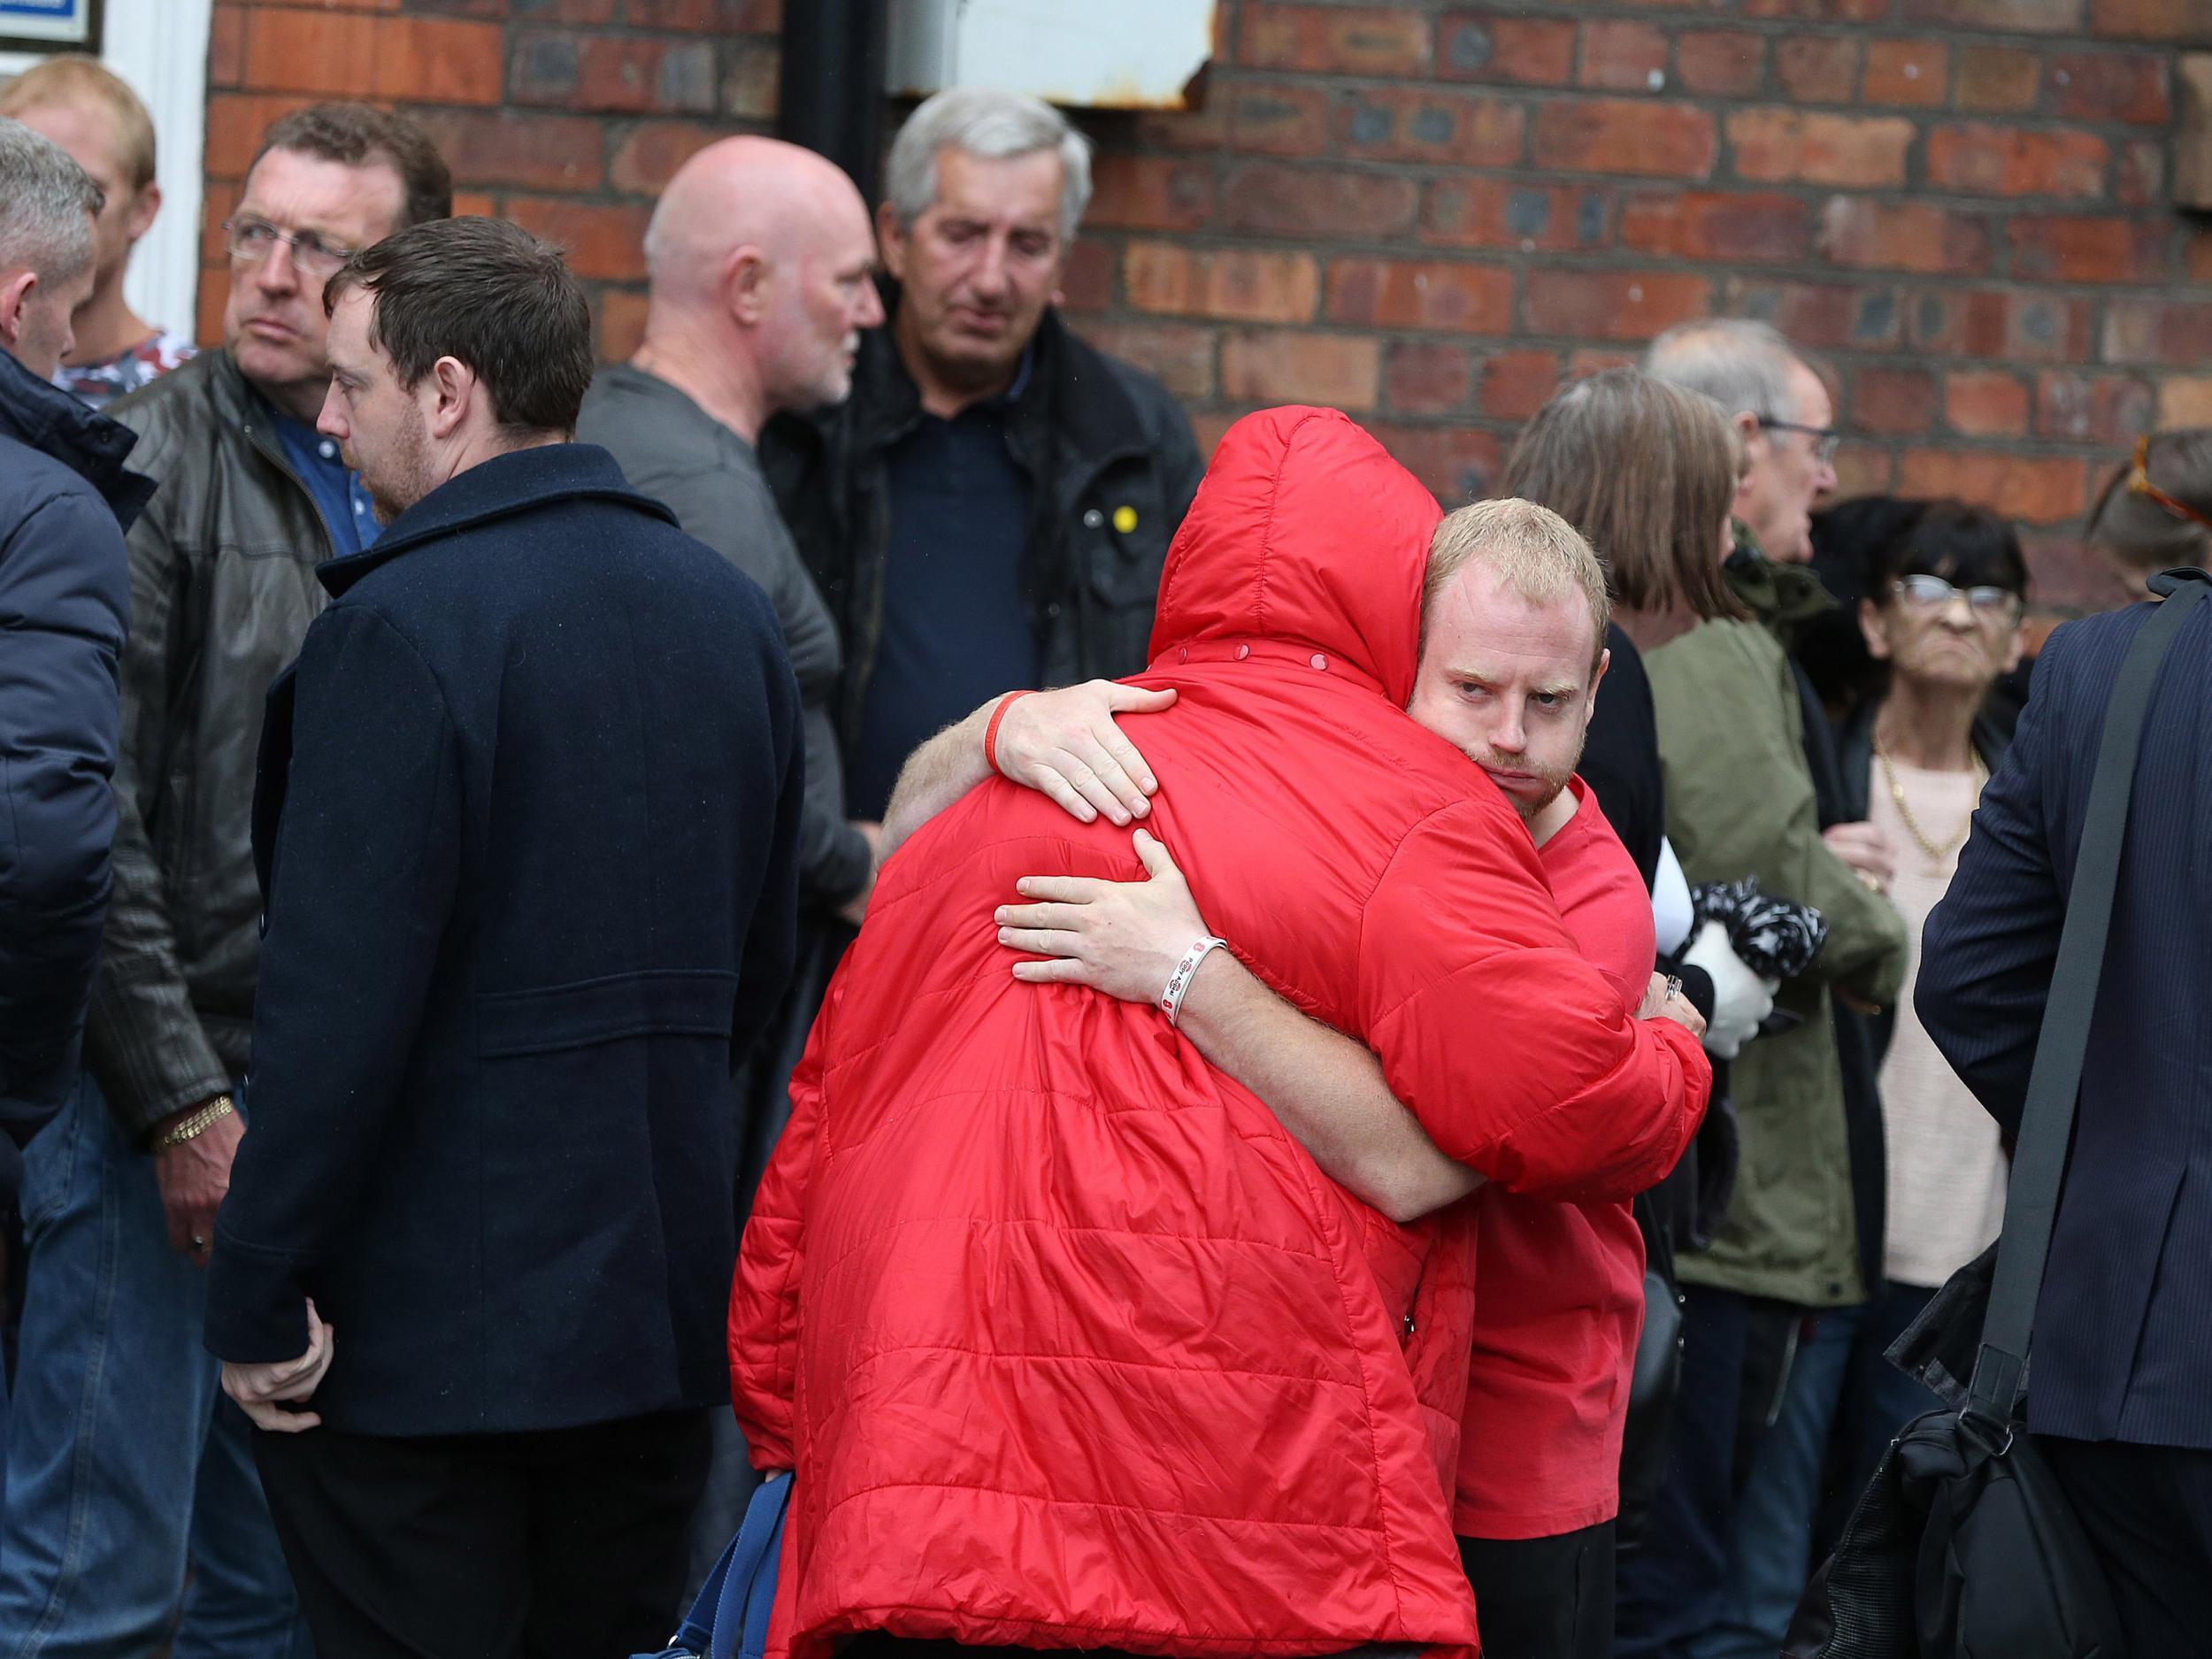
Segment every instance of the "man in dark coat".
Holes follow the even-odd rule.
[[[91,282],[98,188],[65,151],[18,123],[0,118],[0,1124],[19,1146],[59,1110],[73,1084],[79,1043],[109,890],[119,670],[127,607],[127,568],[120,529],[142,507],[152,486],[122,466],[134,436],[48,383],[70,340],[70,311]]]
[[[797,690],[772,609],[759,588],[629,488],[605,451],[568,442],[592,368],[588,303],[556,251],[505,221],[465,218],[417,226],[352,258],[326,290],[333,384],[319,426],[343,445],[388,526],[373,549],[322,568],[333,600],[269,697],[255,819],[267,907],[246,1137],[218,1225],[206,1330],[229,1394],[256,1421],[256,1456],[308,1619],[322,1651],[603,1655],[653,1647],[665,1635],[682,1569],[681,1536],[705,1471],[706,1411],[726,1397],[721,1330],[736,1240],[734,1066],[773,1007],[792,963],[802,771]]]

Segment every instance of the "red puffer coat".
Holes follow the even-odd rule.
[[[1471,1228],[1454,1220],[1401,1230],[1327,1180],[1257,1100],[1202,1061],[1153,1008],[1013,979],[991,919],[1024,873],[1140,877],[1127,831],[1076,824],[1042,795],[994,780],[927,826],[887,864],[793,1085],[794,1116],[757,1196],[733,1293],[730,1334],[735,1402],[757,1466],[797,1469],[772,1650],[869,1628],[971,1643],[1181,1654],[1322,1654],[1371,1640],[1469,1644],[1476,1629],[1447,1508],[1470,1339]],[[1565,1197],[1627,1195],[1671,1169],[1697,1122],[1710,1073],[1680,1026],[1624,1019],[1617,990],[1569,943],[1521,822],[1469,759],[1406,718],[1433,499],[1342,415],[1289,408],[1248,418],[1226,437],[1168,557],[1147,683],[1181,693],[1140,739],[1165,784],[1151,818],[1216,926],[1271,986],[1379,1052],[1392,1087],[1447,1151],[1517,1190]]]

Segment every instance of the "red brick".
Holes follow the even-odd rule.
[[[1365,241],[1395,238],[1411,231],[1418,209],[1418,185],[1401,173],[1312,168],[1262,162],[1237,165],[1224,177],[1218,195],[1218,219],[1224,229],[1296,238],[1317,236]]]
[[[1591,374],[1611,369],[1635,367],[1640,360],[1639,354],[1633,351],[1584,347],[1572,351],[1568,361],[1565,378],[1568,381],[1578,380]]]
[[[1794,103],[1847,104],[1854,100],[1863,47],[1856,38],[1842,36],[1801,35],[1782,39],[1775,48],[1776,73],[1785,91]]]
[[[1938,188],[1986,195],[2095,197],[2102,196],[2109,150],[2103,139],[2076,131],[2047,132],[1980,124],[1939,126],[1929,135],[1926,155],[1928,181]]]
[[[1764,48],[1763,37],[1745,30],[1685,30],[1677,38],[1676,73],[1686,91],[1702,96],[1745,96],[1756,93],[1761,81]]]
[[[580,278],[636,280],[644,275],[642,242],[650,209],[642,206],[592,204],[558,198],[510,196],[505,201],[506,215],[525,228],[568,250],[570,268]]]
[[[2200,0],[2092,0],[2091,26],[2095,34],[2108,36],[2170,41],[2195,46],[2212,45],[2212,18],[2208,16]]]
[[[628,194],[657,196],[681,165],[700,150],[726,135],[729,130],[693,122],[650,121],[636,126],[616,150],[610,169],[610,180],[616,188]]]
[[[452,214],[457,218],[488,218],[498,216],[498,203],[489,193],[457,191],[452,196]]]
[[[241,86],[244,75],[247,13],[227,7],[219,7],[211,14],[207,77],[210,88],[230,88]]]
[[[2196,365],[2212,358],[2212,303],[2176,303],[2145,300],[2117,300],[2108,307],[2101,355],[2106,362],[2158,365]]]
[[[1577,31],[1571,21],[1524,19],[1486,12],[1447,13],[1440,20],[1438,73],[1445,79],[1552,86],[1565,85],[1573,73]]]
[[[1871,367],[1858,370],[1852,385],[1849,425],[1855,430],[1885,436],[1925,433],[1933,421],[1937,398],[1933,376],[1924,371]]]
[[[636,290],[604,289],[598,297],[597,352],[601,362],[619,362],[630,357],[642,342],[649,305],[648,296]]]
[[[718,94],[714,47],[710,41],[675,42],[643,38],[525,32],[517,37],[511,97],[516,103],[562,105],[575,110],[710,113],[717,106]]]
[[[720,82],[719,106],[724,114],[740,119],[763,123],[772,121],[776,115],[780,88],[780,50],[775,43],[749,40],[733,43]]]
[[[2029,425],[2030,398],[2028,385],[2010,373],[1993,371],[1967,371],[1949,373],[1945,378],[1945,415],[1947,425],[1957,433],[1969,437],[2014,437],[2025,435]]]
[[[1613,192],[1607,187],[1524,183],[1476,177],[1447,177],[1430,185],[1422,239],[1432,243],[1457,246],[1516,248],[1526,252],[1596,249],[1605,245]]]
[[[1562,373],[1558,354],[1548,349],[1509,349],[1491,354],[1483,364],[1479,397],[1481,411],[1486,417],[1522,420],[1536,413],[1561,383]]]
[[[227,296],[228,275],[227,268],[204,271],[199,284],[195,334],[196,341],[204,348],[211,349],[223,343],[224,334],[222,321]]]
[[[2042,81],[2042,59],[2033,51],[2016,48],[1975,45],[1962,49],[1955,100],[1961,111],[1984,113],[2016,113],[2030,111],[2037,102]]]
[[[1610,100],[1563,100],[1546,104],[1537,115],[1532,154],[1536,166],[1566,171],[1624,173],[1702,179],[1710,176],[1718,151],[1713,115],[1687,104]]]
[[[1749,181],[1807,183],[1858,188],[1895,188],[1904,185],[1907,153],[1916,133],[1912,122],[1901,118],[1863,118],[1776,109],[1758,109],[1731,113],[1726,123],[1737,176]]]
[[[2052,629],[2070,617],[2115,610],[2132,602],[2132,595],[2124,591],[2117,569],[2104,555],[2087,547],[2076,532],[2027,532],[2021,538],[2030,572],[2030,610],[2021,632],[2031,655],[2039,653]]]
[[[412,104],[495,105],[502,102],[504,71],[504,35],[497,24],[427,19],[393,19],[379,23],[372,92],[377,98]]]
[[[1870,23],[1879,21],[1887,14],[1890,0],[1744,0],[1739,10],[1747,18],[1809,21]]]
[[[2121,146],[2115,171],[2114,200],[2122,206],[2165,208],[2165,152],[2162,144],[2148,142],[2132,142]]]
[[[1204,226],[1211,215],[1214,191],[1211,168],[1204,162],[1115,152],[1097,156],[1094,172],[1094,193],[1085,219],[1087,226],[1147,230],[1194,230]]]
[[[2212,377],[2174,377],[2161,383],[2158,395],[2158,426],[2163,429],[2188,428],[2212,426]]]
[[[2186,258],[2189,275],[2193,281],[2212,281],[2212,230],[2198,230],[2192,233],[2187,246]]]
[[[2088,482],[2087,465],[2079,458],[2027,458],[2005,451],[1975,451],[1951,449],[1911,449],[1901,458],[1900,492],[1909,496],[1950,496],[1993,508],[2006,516],[2033,524],[2056,524],[2074,518],[2084,511]]]
[[[1543,271],[1528,283],[1522,307],[1526,332],[1540,335],[1617,341],[1646,341],[1674,324],[1710,313],[1713,285],[1706,276],[1683,273],[1591,272],[1562,269]]]
[[[1819,250],[1835,265],[1861,269],[1891,269],[1947,274],[1978,273],[1987,267],[1990,234],[1981,220],[1921,202],[1888,205],[1861,197],[1831,197],[1824,211]]]
[[[1338,324],[1491,334],[1509,334],[1512,324],[1514,281],[1511,271],[1502,267],[1457,263],[1338,259],[1328,267],[1324,317]]]
[[[589,190],[602,183],[604,127],[590,118],[503,111],[430,111],[419,117],[451,166],[457,180],[469,184],[516,185],[541,190]]]
[[[1117,258],[1115,248],[1102,240],[1079,237],[1070,251],[1055,301],[1063,311],[1091,314],[1104,312],[1112,304]]]
[[[373,88],[379,19],[368,16],[257,10],[248,15],[243,85],[250,88],[308,93],[328,96],[366,96]]]
[[[2051,110],[2062,119],[2089,122],[2115,122],[2162,126],[2171,118],[2165,59],[2161,56],[2137,50],[2057,54],[2050,61]]]
[[[1319,267],[1311,254],[1237,250],[1203,251],[1172,242],[1133,242],[1123,252],[1122,274],[1128,302],[1137,311],[1197,315],[1237,320],[1287,323],[1311,320],[1320,293]]]
[[[2078,31],[2082,19],[2083,0],[1907,0],[1905,13],[1910,21],[2009,34],[2069,34]]]
[[[1467,403],[1472,376],[1472,359],[1465,348],[1431,342],[1400,341],[1388,345],[1384,362],[1384,401],[1388,409],[1402,414],[1439,415],[1460,412]]]
[[[1447,507],[1455,508],[1486,494],[1501,464],[1502,442],[1494,435],[1455,422],[1440,426],[1414,426],[1369,423],[1370,432]]]
[[[1921,39],[1890,39],[1869,42],[1860,97],[1865,104],[1918,107],[1939,107],[1946,101],[1950,49],[1941,42]]]
[[[1362,89],[1339,110],[1335,127],[1348,155],[1362,158],[1452,164],[1473,166],[1508,166],[1518,164],[1524,150],[1525,118],[1521,109],[1486,96],[1410,88]]]
[[[1216,331],[1207,326],[1144,321],[1087,321],[1079,332],[1090,343],[1156,376],[1172,395],[1187,401],[1204,401],[1214,395]]]
[[[1668,36],[1657,27],[1637,20],[1589,21],[1581,27],[1578,81],[1582,86],[1626,91],[1653,91],[1663,86],[1669,47]]]
[[[1210,463],[1225,433],[1240,416],[1233,412],[1218,411],[1198,411],[1191,412],[1193,433],[1199,454]]]
[[[1232,143],[1239,151],[1305,157],[1326,150],[1331,138],[1328,94],[1317,88],[1274,82],[1252,83],[1239,81],[1230,88],[1229,120]]]
[[[1729,280],[1724,311],[1768,320],[1799,346],[1817,349],[1847,349],[1886,351],[1896,348],[1903,331],[1902,308],[1897,290],[1865,283],[1750,282],[1738,277]]]
[[[1372,76],[1414,76],[1426,73],[1432,60],[1431,25],[1427,17],[1410,10],[1349,9],[1334,5],[1246,4],[1238,19],[1238,62],[1260,68]]]
[[[222,228],[223,221],[233,214],[242,192],[239,184],[210,180],[203,194],[199,261],[202,267],[227,267],[227,237]]]
[[[781,8],[777,0],[626,0],[625,20],[634,27],[718,34],[773,35],[780,30]]]
[[[1375,405],[1379,377],[1379,345],[1372,337],[1271,330],[1240,330],[1231,333],[1222,344],[1219,379],[1225,397],[1263,405],[1299,402],[1361,412]]]
[[[2012,250],[2011,273],[2016,278],[2105,284],[2163,280],[2171,270],[2171,228],[2162,217],[2155,220],[2124,218],[2020,215],[2008,220],[2007,234]]]
[[[2047,371],[2038,377],[2035,432],[2043,438],[2108,446],[2128,442],[2152,426],[2155,417],[2152,389],[2139,380],[2119,376],[2070,371]]]
[[[209,97],[203,160],[204,170],[210,178],[242,179],[245,173],[268,126],[281,116],[315,102],[312,95],[271,95],[214,94]]]
[[[1133,138],[1140,150],[1187,152],[1224,150],[1229,144],[1231,111],[1235,102],[1233,89],[1225,96],[1225,88],[1217,84],[1211,88],[1202,107],[1190,110],[1139,111],[1134,115]],[[1325,139],[1325,116],[1321,126]]]
[[[2086,357],[2089,342],[2089,309],[2086,302],[2048,294],[1949,289],[1920,291],[1909,296],[1905,307],[1911,345],[1917,350],[1939,355],[2016,362],[2070,363]]]
[[[1671,191],[1632,196],[1622,206],[1618,233],[1621,245],[1641,252],[1721,263],[1802,259],[1810,246],[1810,211],[1808,204],[1796,196]]]
[[[1862,495],[1891,493],[1894,472],[1894,463],[1888,449],[1870,444],[1847,441],[1839,447],[1832,464],[1839,482],[1832,497],[1839,500]]]

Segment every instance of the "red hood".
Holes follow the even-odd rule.
[[[1374,680],[1394,705],[1402,707],[1411,696],[1417,656],[1419,599],[1429,543],[1441,513],[1433,496],[1371,436],[1340,411],[1288,405],[1248,415],[1225,434],[1168,554],[1149,649],[1155,661],[1173,648],[1216,638],[1267,638],[1310,646]]]

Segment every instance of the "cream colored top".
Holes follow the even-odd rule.
[[[2001,1228],[2008,1168],[1995,1125],[1938,1051],[1919,1021],[1909,993],[1899,999],[1894,1034],[1878,1076],[1886,1142],[1886,1275],[1893,1281],[1923,1287],[1938,1286],[1994,1240]],[[1890,896],[1907,922],[1909,953],[1905,984],[1916,983],[1925,920],[1957,871],[1958,848],[1935,859],[1916,840],[1899,812],[1878,757],[1870,759],[1870,820],[1886,832],[1898,850],[1899,870]],[[1915,823],[1939,847],[1956,835],[1976,804],[1978,773],[1930,772],[1892,762]]]

